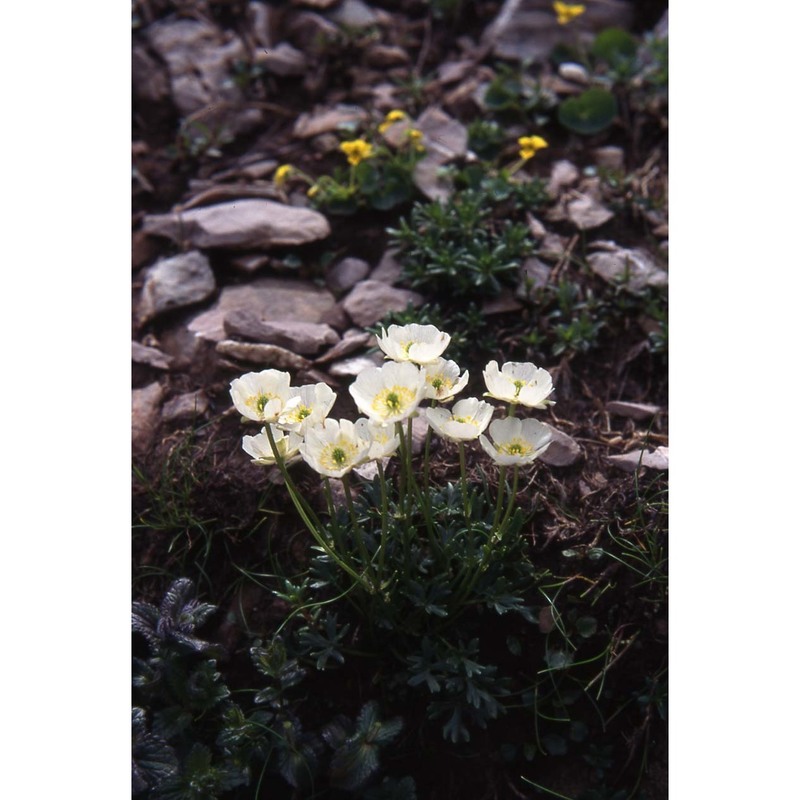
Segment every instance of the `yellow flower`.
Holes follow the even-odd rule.
[[[416,150],[421,152],[425,149],[422,143],[423,134],[421,130],[414,128],[409,128],[406,134],[408,138],[414,146]]]
[[[358,139],[340,143],[340,149],[347,157],[348,162],[354,166],[358,165],[362,160],[372,157],[373,153],[373,149],[371,144],[362,139]]]
[[[310,187],[307,191],[307,195],[309,198],[313,198],[318,192],[319,190],[319,186],[315,184]]]
[[[574,19],[584,13],[586,9],[584,5],[580,4],[572,4],[561,2],[557,0],[553,4],[553,8],[557,16],[557,22],[562,25],[566,25]]]
[[[283,187],[287,179],[294,171],[294,167],[289,164],[283,164],[276,169],[273,178],[275,185],[279,188]]]
[[[404,111],[397,109],[388,112],[385,117],[383,122],[378,127],[378,131],[382,134],[396,122],[407,119],[407,115]]]
[[[542,137],[536,136],[524,136],[517,139],[520,147],[519,155],[523,160],[527,160],[533,157],[538,150],[548,147],[548,143]]]

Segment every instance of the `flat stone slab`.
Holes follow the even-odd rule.
[[[380,320],[391,311],[403,311],[410,303],[417,307],[421,306],[424,301],[423,296],[414,291],[396,288],[382,282],[373,280],[366,280],[358,284],[347,296],[342,302],[342,307],[355,324],[364,327],[372,325]]]
[[[633,419],[637,421],[642,421],[651,418],[661,411],[660,406],[622,401],[611,401],[606,404],[606,412]]]
[[[307,369],[312,365],[309,360],[286,349],[273,344],[244,343],[231,340],[223,340],[216,345],[216,351],[219,355],[271,368],[286,370],[300,370]]]
[[[274,344],[298,354],[315,355],[326,346],[334,345],[340,341],[340,337],[333,328],[326,324],[290,320],[272,321],[264,320],[247,310],[238,309],[229,313],[224,319],[224,328],[228,334],[241,337],[259,343]]]
[[[560,467],[569,466],[575,463],[581,456],[583,451],[579,444],[569,435],[546,423],[544,423],[551,431],[553,435],[553,439],[550,445],[538,459],[550,466]]]
[[[668,276],[665,270],[658,267],[652,257],[642,250],[622,248],[611,242],[595,242],[593,246],[604,248],[604,252],[591,253],[587,258],[587,262],[592,271],[608,282],[621,285],[630,292],[637,293],[642,292],[647,287],[665,287],[668,282]]]
[[[200,248],[262,249],[277,246],[295,246],[326,238],[330,233],[330,226],[325,216],[311,209],[291,206],[264,199],[247,198],[163,215],[150,215],[145,217],[142,228],[146,233],[165,237],[179,243],[188,241],[193,247]]]
[[[224,287],[213,307],[193,318],[188,325],[188,330],[197,336],[210,341],[218,342],[228,337],[224,328],[224,321],[228,314],[237,310],[248,311],[259,319],[272,322],[280,320],[319,323],[335,306],[335,298],[329,291],[310,282],[283,278],[266,277],[254,280],[244,285]]]
[[[209,298],[216,291],[216,282],[207,258],[198,251],[192,251],[159,261],[148,270],[142,290],[138,310],[139,320],[143,323],[163,313],[195,304]]]
[[[160,419],[160,406],[165,392],[158,382],[154,382],[143,388],[132,391],[132,451],[134,455],[141,455],[145,453],[151,448]]]
[[[642,450],[637,450],[626,454],[607,456],[606,459],[612,465],[626,472],[633,473],[640,467],[644,467],[661,470],[668,470],[669,454],[668,446],[659,446],[654,451]]]

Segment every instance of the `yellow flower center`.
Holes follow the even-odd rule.
[[[354,461],[357,454],[357,449],[353,443],[340,440],[338,443],[330,443],[323,449],[319,457],[320,464],[326,469],[331,470],[337,470]]]
[[[453,385],[453,381],[442,375],[436,375],[428,379],[437,394],[441,394],[444,391],[451,389]]]
[[[276,399],[277,395],[267,394],[259,394],[261,395],[247,397],[245,404],[256,409],[260,414],[263,413],[265,408],[271,400]]]
[[[521,439],[515,439],[503,444],[497,445],[497,449],[498,451],[507,455],[518,456],[525,456],[533,452],[533,448],[528,443]]]
[[[514,381],[515,391],[514,397],[518,397],[522,389],[527,384],[521,380],[517,380]]]
[[[553,8],[557,16],[557,22],[562,25],[568,24],[571,21],[585,12],[585,6],[581,4],[569,4],[556,0],[553,4]]]
[[[372,403],[372,407],[380,416],[385,417],[393,416],[401,413],[415,401],[415,393],[407,387],[401,386],[394,386],[396,387],[387,388],[377,394]]]
[[[464,424],[470,424],[474,425],[475,421],[474,417],[470,416],[465,417],[453,417],[453,421]]]

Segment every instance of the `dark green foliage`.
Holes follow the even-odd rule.
[[[592,135],[600,132],[611,126],[618,112],[616,97],[608,90],[596,87],[592,87],[577,95],[566,99],[559,105],[558,114],[559,122],[565,127],[573,132],[585,135]]]
[[[496,76],[489,85],[483,98],[483,102],[489,112],[495,114],[501,122],[524,122],[540,127],[548,121],[550,112],[558,104],[556,95],[524,72],[522,68],[516,69],[505,64],[499,64],[496,70]]]
[[[413,288],[435,294],[445,294],[453,297],[466,298],[498,294],[503,286],[515,285],[521,258],[532,252],[533,246],[527,227],[521,223],[499,222],[491,218],[492,207],[484,192],[467,190],[454,195],[444,203],[415,203],[409,219],[401,219],[398,229],[389,229],[393,245],[399,249],[406,283]]]

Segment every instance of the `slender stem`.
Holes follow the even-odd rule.
[[[294,505],[305,525],[316,541],[331,558],[346,572],[358,582],[369,588],[369,584],[359,574],[343,561],[325,539],[321,532],[322,527],[311,509],[307,508],[289,474],[284,460],[276,445],[271,426],[267,424],[266,429],[271,448]]]
[[[406,453],[406,445],[402,422],[395,422],[395,428],[396,434],[399,438],[400,446],[399,444],[401,465],[399,480],[399,493],[398,504],[401,512],[405,514],[405,500],[406,488],[407,466],[408,459]]]
[[[515,504],[518,486],[519,471],[519,467],[515,464],[513,468],[513,474],[512,485],[508,507],[498,529],[498,534],[501,538],[502,536],[506,525],[510,517]]]
[[[351,491],[349,479],[349,475],[345,474],[341,479],[344,489],[350,514],[352,525],[354,538],[364,563],[364,572],[369,574],[370,570],[370,557],[364,541],[364,534],[357,517]],[[370,587],[370,592],[374,591],[374,587]]]
[[[504,492],[507,467],[501,464],[499,472],[498,487],[498,492],[493,523],[490,538],[490,540],[498,527],[502,505],[502,500]]]
[[[465,456],[465,449],[463,441],[459,441],[458,443],[460,470],[462,504],[465,511],[465,516],[467,519],[471,519],[471,504],[468,498],[467,491],[466,461]]]
[[[381,533],[378,568],[378,583],[379,589],[382,585],[385,559],[385,553],[387,544],[388,522],[388,502],[386,481],[382,463],[379,458],[377,461],[378,472],[381,486]]]

